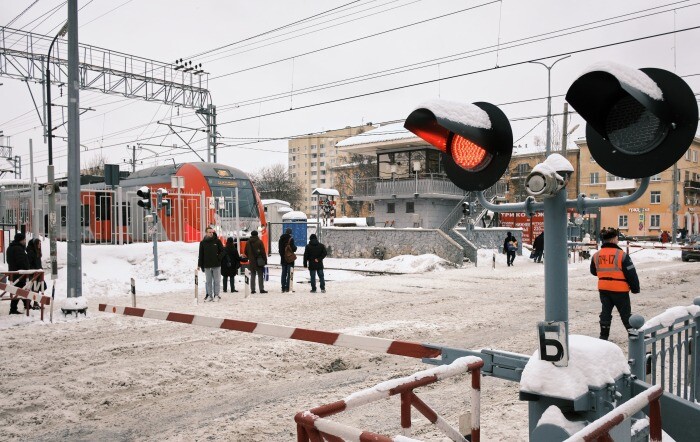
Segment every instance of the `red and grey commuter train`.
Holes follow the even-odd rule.
[[[151,191],[152,208],[158,215],[157,235],[160,240],[197,242],[203,239],[205,226],[215,226],[221,236],[235,236],[239,231],[243,243],[253,230],[257,230],[267,248],[268,231],[261,199],[249,177],[240,170],[224,164],[201,162],[157,166],[137,171],[122,179],[118,187],[111,189],[103,183],[81,185],[82,218],[81,223],[84,242],[118,243],[120,234],[122,242],[147,241],[151,239],[152,223],[147,217],[148,213],[136,203],[141,199],[135,192],[146,185]],[[57,195],[57,239],[66,240],[66,187],[61,187]],[[167,189],[170,206],[156,210],[156,191],[160,188]],[[42,198],[44,217],[43,230],[47,231],[48,219],[48,198]],[[6,197],[4,210],[9,214],[13,203]],[[18,195],[17,208],[23,203]],[[21,192],[24,199],[29,192]],[[21,223],[32,224],[23,219]],[[117,212],[121,205],[121,215]]]

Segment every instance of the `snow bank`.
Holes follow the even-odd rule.
[[[324,263],[326,268],[363,271],[394,273],[422,273],[430,271],[438,271],[453,267],[451,263],[433,254],[426,254],[422,255],[402,255],[387,260],[365,259],[347,259],[325,258]]]
[[[521,391],[567,399],[574,399],[588,392],[588,386],[599,387],[612,382],[622,374],[630,373],[626,357],[618,346],[610,342],[587,336],[577,335],[569,335],[569,365],[565,367],[556,367],[550,362],[539,360],[539,350],[534,353],[527,364],[522,374],[520,387]],[[605,364],[600,363],[605,360]]]
[[[669,308],[665,312],[650,319],[639,330],[645,330],[660,326],[669,327],[677,320],[685,317],[689,315],[697,315],[700,311],[700,306],[694,305],[687,306],[681,306]]]

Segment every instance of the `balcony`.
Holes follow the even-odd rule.
[[[619,178],[621,179],[607,180],[606,185],[606,191],[610,192],[627,191],[633,191],[637,189],[637,184],[635,179],[623,179]]]
[[[353,199],[363,201],[370,201],[378,199],[394,197],[399,198],[413,198],[416,193],[423,197],[430,196],[460,200],[467,193],[455,185],[445,175],[428,174],[426,175],[418,175],[418,178],[383,179],[377,178],[369,178],[359,179],[354,181],[354,186]]]
[[[700,192],[700,182],[698,181],[686,180],[684,182],[684,192],[687,194],[692,194]]]

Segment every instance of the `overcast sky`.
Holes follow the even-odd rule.
[[[700,29],[652,38],[639,38],[700,25],[700,1],[675,1],[449,0],[318,0],[290,1],[79,0],[79,42],[169,63],[238,41],[249,40],[191,59],[211,74],[208,86],[218,110],[220,142],[245,146],[219,148],[219,161],[252,173],[269,164],[287,163],[286,140],[255,142],[258,138],[280,138],[355,125],[403,119],[423,100],[439,97],[470,102],[485,101],[497,104],[547,97],[547,69],[524,61],[579,51],[551,69],[552,96],[562,95],[586,67],[598,61],[613,60],[635,67],[660,67],[681,74],[695,92],[700,91],[700,74],[700,59]],[[200,129],[201,123],[191,110],[90,92],[81,92],[81,106],[94,108],[81,117],[82,163],[100,155],[128,170],[123,160],[131,158],[126,146],[139,142],[159,145],[138,152],[138,168],[172,162],[172,153],[177,162],[198,160],[196,155],[171,146],[184,144],[157,120]],[[36,177],[45,180],[47,157],[40,124],[26,83],[13,79],[0,78],[0,130],[10,136],[15,155],[23,156],[23,178],[29,175],[28,139],[34,139]],[[53,36],[66,18],[67,6],[60,6],[53,15],[36,18],[64,3],[59,0],[0,0],[0,21],[4,26],[33,4],[11,27]],[[533,135],[545,135],[546,99],[501,106],[511,120],[517,144],[532,143]],[[393,74],[303,94],[305,88],[388,70]],[[58,177],[66,171],[66,143],[58,138],[54,146]],[[181,134],[198,150],[206,147],[201,131]],[[320,105],[312,105],[416,83],[424,84]],[[397,68],[457,54],[463,55],[422,64],[423,68],[396,73]],[[552,113],[562,112],[563,97],[553,98]],[[247,38],[314,16],[300,23],[252,39]],[[284,93],[284,98],[260,103],[259,97]],[[40,107],[41,85],[29,83]],[[587,49],[632,39],[639,41],[591,50]],[[54,110],[54,126],[62,123],[61,111]],[[269,65],[230,75],[226,74],[263,64]],[[56,103],[65,104],[66,89]],[[575,115],[569,127],[581,122]],[[572,136],[583,136],[582,126]]]

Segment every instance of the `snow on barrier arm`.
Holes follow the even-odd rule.
[[[406,377],[390,380],[352,394],[342,400],[297,413],[294,418],[297,425],[297,442],[313,442],[325,440],[336,442],[348,441],[357,442],[371,441],[392,442],[402,442],[417,441],[405,436],[411,433],[411,406],[413,406],[450,439],[457,442],[463,442],[468,440],[413,393],[414,389],[466,372],[471,373],[472,387],[471,414],[471,442],[480,442],[480,389],[481,369],[484,364],[482,359],[474,356],[465,356],[457,359],[450,364],[421,371]],[[326,419],[326,417],[392,396],[399,394],[401,399],[401,425],[405,435],[390,437],[365,431]]]
[[[650,442],[661,442],[662,436],[661,415],[659,402],[659,398],[663,393],[662,389],[660,385],[655,385],[634,397],[605,415],[588,425],[570,437],[564,442],[575,442],[605,440],[610,440],[609,432],[616,426],[628,419],[648,405],[650,409]]]
[[[26,299],[30,301],[38,302],[40,305],[41,314],[40,318],[43,322],[44,314],[44,305],[51,305],[51,297],[44,295],[43,290],[44,274],[44,270],[21,270],[17,271],[6,271],[0,272],[0,278],[3,282],[0,282],[0,299],[2,299],[6,293],[10,295],[8,299],[10,300],[19,298]],[[27,275],[32,277],[27,279],[24,288],[15,285],[9,281],[11,276]],[[40,291],[33,291],[28,288],[34,286],[39,283]],[[29,314],[29,310],[27,310],[27,315]]]
[[[98,311],[129,316],[161,320],[249,333],[288,339],[292,339],[329,345],[344,347],[417,358],[434,358],[441,355],[441,349],[430,348],[419,343],[393,340],[382,338],[351,335],[308,329],[291,327],[265,323],[244,321],[232,319],[219,318],[190,314],[129,307],[100,304]]]

